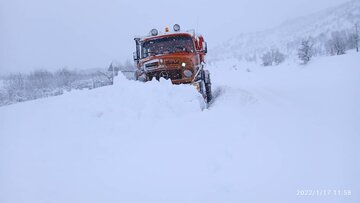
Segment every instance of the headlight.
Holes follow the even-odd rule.
[[[184,62],[180,65],[184,68],[186,67],[186,63]]]
[[[188,70],[184,70],[184,72],[183,73],[186,78],[189,78],[193,75],[192,71]]]

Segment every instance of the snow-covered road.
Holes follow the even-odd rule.
[[[208,109],[201,110],[201,98],[195,90],[186,86],[173,86],[165,81],[144,84],[119,77],[114,86],[87,91],[76,91],[60,96],[8,106],[0,107],[0,203],[7,203],[50,203],[131,202],[217,202],[359,202],[360,180],[360,88],[360,56],[353,53],[344,56],[318,58],[306,67],[289,64],[268,68],[247,64],[235,66],[228,61],[214,64],[210,67],[212,75],[215,100]],[[298,195],[303,190],[331,190],[352,191],[351,195],[337,194],[306,196]]]

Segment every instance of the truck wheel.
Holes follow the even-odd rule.
[[[212,98],[211,83],[205,83],[206,97],[207,103],[211,102]]]
[[[203,94],[205,98],[207,103],[209,103],[212,99],[213,98],[211,88],[211,83],[210,74],[208,70],[206,70],[202,72],[203,88],[204,86],[203,93]]]
[[[212,99],[213,98],[211,89],[211,85],[210,72],[207,70],[205,70],[204,73],[204,78],[205,86],[206,94],[207,102],[209,103]]]

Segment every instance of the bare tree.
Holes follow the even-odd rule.
[[[265,66],[272,66],[273,64],[273,62],[271,52],[267,52],[261,57],[262,61],[262,65]]]
[[[301,46],[298,50],[298,55],[299,59],[304,63],[302,64],[307,64],[311,59],[313,55],[313,43],[311,39],[309,38],[302,40],[301,45]]]
[[[279,65],[281,63],[285,61],[285,55],[283,54],[278,50],[273,50],[273,52],[272,52],[275,65]]]
[[[283,62],[284,62],[285,58],[285,55],[280,52],[280,51],[276,49],[272,49],[264,54],[261,58],[264,66],[269,66],[278,65]]]
[[[344,32],[340,32],[336,31],[338,32],[333,32],[331,35],[331,39],[328,41],[327,46],[328,52],[332,55],[342,55],[346,53],[346,45],[345,36],[346,36]]]
[[[61,69],[55,72],[54,76],[56,81],[56,87],[61,87],[70,88],[72,83],[72,82],[76,80],[76,73],[73,71],[69,71],[68,69],[64,68]]]
[[[28,77],[30,84],[31,85],[35,88],[41,89],[54,87],[53,86],[54,82],[54,77],[52,73],[48,71],[44,70],[35,70],[35,71],[31,73]]]
[[[355,23],[355,24],[354,28],[355,26],[354,41],[357,53],[358,51],[359,53],[359,37],[360,39],[359,34],[359,23]]]
[[[24,98],[25,84],[25,76],[19,73],[17,74],[13,74],[9,75],[5,82],[5,89],[9,98],[9,100],[12,100],[17,102],[27,100]]]
[[[4,105],[51,96],[55,96],[63,94],[64,90],[70,91],[72,89],[85,89],[83,88],[91,89],[113,84],[114,72],[106,69],[95,69],[80,71],[73,71],[63,68],[53,73],[45,70],[36,70],[29,74],[12,74],[1,78],[4,84],[2,88],[0,86],[0,105]],[[111,70],[116,70],[116,67],[110,67]]]
[[[8,95],[5,89],[0,89],[0,106],[1,106],[7,103],[8,101]]]

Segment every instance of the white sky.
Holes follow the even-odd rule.
[[[114,60],[121,61],[132,58],[134,47],[133,36],[138,35],[145,35],[154,27],[162,29],[166,26],[172,27],[173,23],[178,23],[185,29],[198,28],[208,42],[210,48],[239,33],[263,30],[279,24],[287,19],[305,15],[346,2],[347,0],[222,0],[184,0],[180,1],[160,0],[142,0],[138,1],[130,0],[0,0],[0,73],[15,72],[26,72],[39,68],[53,70],[63,67],[84,69],[98,67],[107,67]]]

